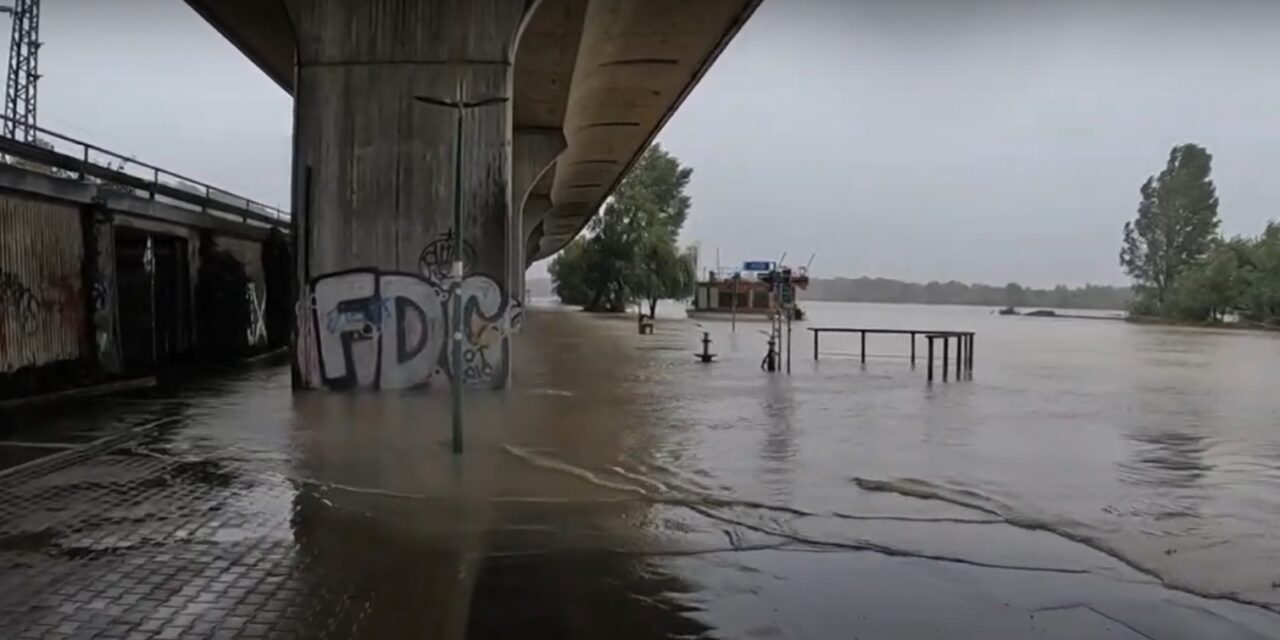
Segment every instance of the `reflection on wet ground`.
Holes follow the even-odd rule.
[[[636,337],[633,321],[544,309],[531,313],[518,346],[517,383],[505,394],[469,394],[465,456],[449,454],[447,394],[290,394],[287,369],[269,368],[204,380],[173,392],[135,396],[24,417],[12,440],[78,444],[169,419],[105,450],[44,473],[0,480],[0,625],[5,637],[149,637],[792,638],[1270,638],[1280,636],[1280,615],[1241,601],[1266,599],[1184,579],[1202,558],[1228,547],[1209,542],[1237,531],[1212,522],[1222,499],[1246,501],[1252,496],[1221,488],[1221,473],[1243,468],[1216,450],[1225,438],[1207,434],[1194,416],[1226,411],[1199,403],[1175,413],[1146,394],[1117,399],[1114,380],[1062,381],[1087,362],[1078,345],[1069,355],[1047,354],[1059,369],[1017,361],[1009,331],[984,339],[978,380],[930,387],[900,359],[860,366],[853,360],[796,358],[794,376],[768,376],[757,369],[763,338],[750,328],[710,327],[722,362],[704,367],[692,358],[697,336],[689,321],[660,321],[656,337]],[[1125,409],[1147,401],[1156,416],[1135,416]],[[1270,502],[1235,510],[1247,521]],[[1213,341],[1173,358],[1201,358]],[[1179,551],[1197,559],[1182,567]]]

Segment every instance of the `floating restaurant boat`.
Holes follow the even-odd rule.
[[[809,278],[806,268],[792,269],[778,266],[773,263],[750,262],[745,264],[743,270],[726,272],[708,271],[706,278],[696,282],[692,305],[685,310],[690,319],[751,319],[768,320],[775,312],[782,311],[790,312],[792,320],[804,320],[804,311],[796,302],[795,291],[807,289]]]

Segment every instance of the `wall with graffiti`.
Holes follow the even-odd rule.
[[[116,280],[115,236],[111,216],[104,211],[95,209],[90,212],[92,229],[86,251],[92,264],[89,286],[92,320],[93,343],[98,363],[104,371],[114,374],[122,373],[123,366],[119,335]]]
[[[308,281],[298,304],[295,344],[300,386],[308,388],[351,389],[408,389],[459,378],[466,384],[499,388],[505,384],[509,367],[511,319],[517,310],[503,287],[488,275],[467,273],[456,279],[448,268],[453,238],[447,233],[429,244],[419,256],[417,272],[359,269],[325,274]],[[458,371],[453,371],[449,352],[455,300],[462,304],[462,360]],[[464,244],[464,256],[473,249]]]
[[[245,333],[246,344],[252,347],[265,347],[268,342],[266,319],[266,281],[262,260],[262,242],[218,235],[216,241],[218,247],[234,256],[244,267],[249,280],[245,288],[244,294],[249,307],[250,317]]]
[[[86,342],[88,302],[82,276],[84,243],[79,207],[7,194],[0,196],[0,372],[9,372],[24,367],[80,358]]]

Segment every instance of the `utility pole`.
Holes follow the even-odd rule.
[[[36,141],[38,82],[41,76],[38,71],[38,53],[42,44],[39,39],[39,28],[40,0],[14,0],[13,6],[0,6],[0,12],[11,14],[12,18],[8,72],[5,91],[4,125],[3,130],[5,136],[27,142]]]

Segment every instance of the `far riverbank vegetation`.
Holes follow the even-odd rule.
[[[1212,156],[1205,148],[1190,143],[1172,148],[1165,169],[1143,182],[1137,217],[1124,225],[1120,264],[1134,280],[1134,297],[1130,308],[1133,318],[1208,324],[1232,324],[1265,327],[1280,327],[1280,226],[1271,221],[1259,235],[1224,238],[1219,231],[1219,200],[1211,174]]]

